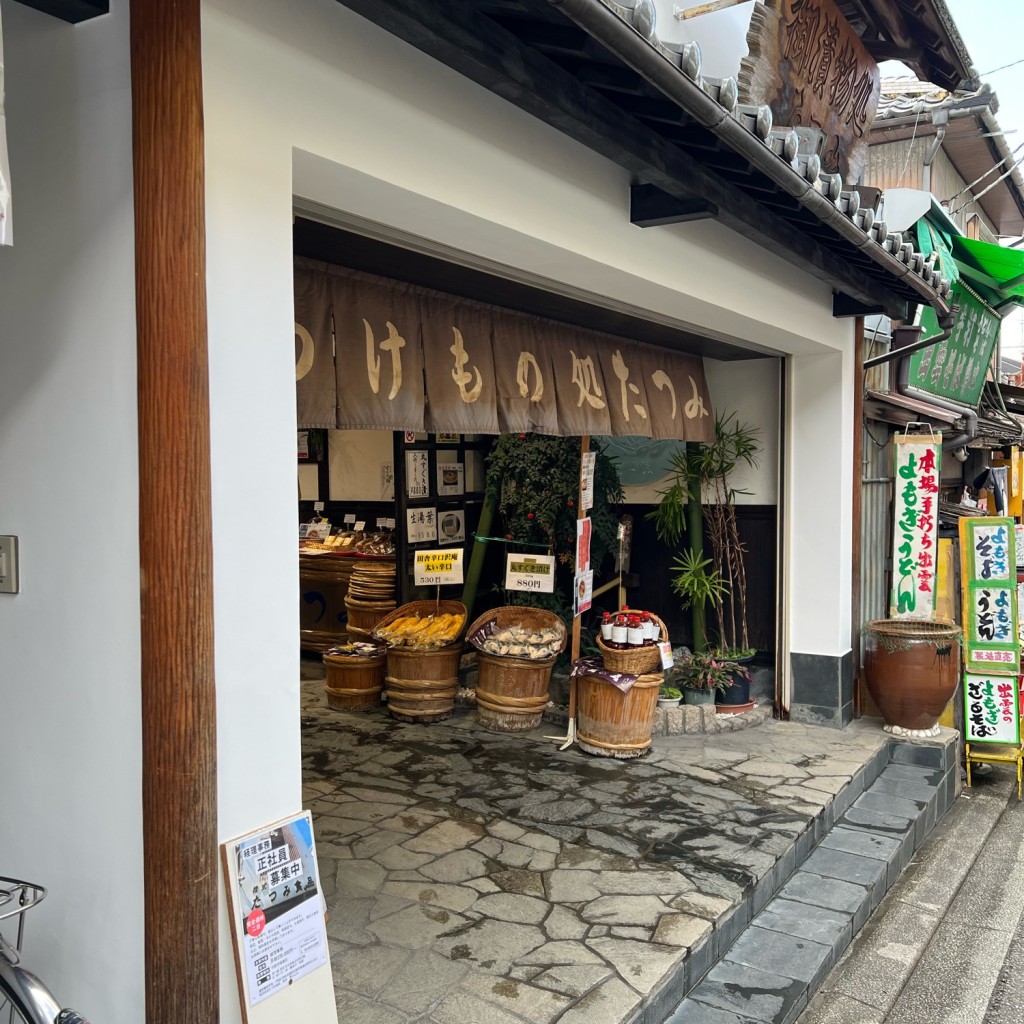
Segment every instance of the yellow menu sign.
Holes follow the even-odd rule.
[[[414,574],[414,584],[420,586],[459,584],[463,583],[463,549],[418,550],[415,555]]]

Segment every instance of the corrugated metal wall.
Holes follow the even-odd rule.
[[[923,188],[923,162],[932,143],[932,137],[870,146],[863,183],[878,188]],[[967,184],[956,170],[945,152],[940,150],[933,161],[931,177],[931,191],[941,203],[959,193]],[[979,215],[982,226],[982,238],[995,241],[994,228],[977,203],[971,201],[968,205],[954,213],[952,219],[966,235],[968,219],[975,214]],[[965,199],[961,196],[954,200],[954,208]]]
[[[862,498],[861,515],[861,595],[860,619],[862,625],[875,619],[888,617],[888,564],[891,558],[891,507],[893,487],[893,457],[890,428],[887,424],[869,421],[864,426],[861,473]]]

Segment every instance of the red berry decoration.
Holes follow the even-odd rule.
[[[567,500],[567,505],[571,507],[574,506],[574,502],[571,498]]]
[[[533,513],[529,513],[528,512],[527,517],[530,521],[534,519],[534,515]]]
[[[513,535],[509,533],[510,534],[506,534],[506,538],[507,540],[511,540],[513,539]]]

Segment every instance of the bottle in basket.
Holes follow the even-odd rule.
[[[609,645],[614,649],[621,649],[626,647],[627,641],[627,629],[626,616],[620,613],[615,616],[611,632],[611,639]]]
[[[643,613],[641,625],[643,636],[643,642],[644,646],[650,646],[654,644],[655,640],[655,631],[656,627],[654,621],[648,612]]]
[[[610,612],[604,612],[601,623],[601,632],[602,638],[606,643],[612,639],[613,625],[613,620]]]
[[[644,641],[644,633],[639,615],[633,614],[628,618],[627,635],[627,647],[638,647],[643,645]]]

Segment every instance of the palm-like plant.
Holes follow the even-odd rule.
[[[739,466],[756,467],[761,448],[755,427],[737,421],[735,413],[716,417],[714,443],[705,444],[689,443],[672,457],[670,482],[653,514],[660,539],[674,546],[686,533],[688,546],[674,562],[673,587],[694,612],[694,646],[699,652],[707,646],[704,613],[706,604],[714,605],[718,622],[720,648],[734,655],[750,651],[746,603],[747,593],[745,560],[746,548],[740,539],[735,508],[736,498],[745,492],[734,487],[729,478]],[[711,549],[712,559],[703,558],[705,522]]]

